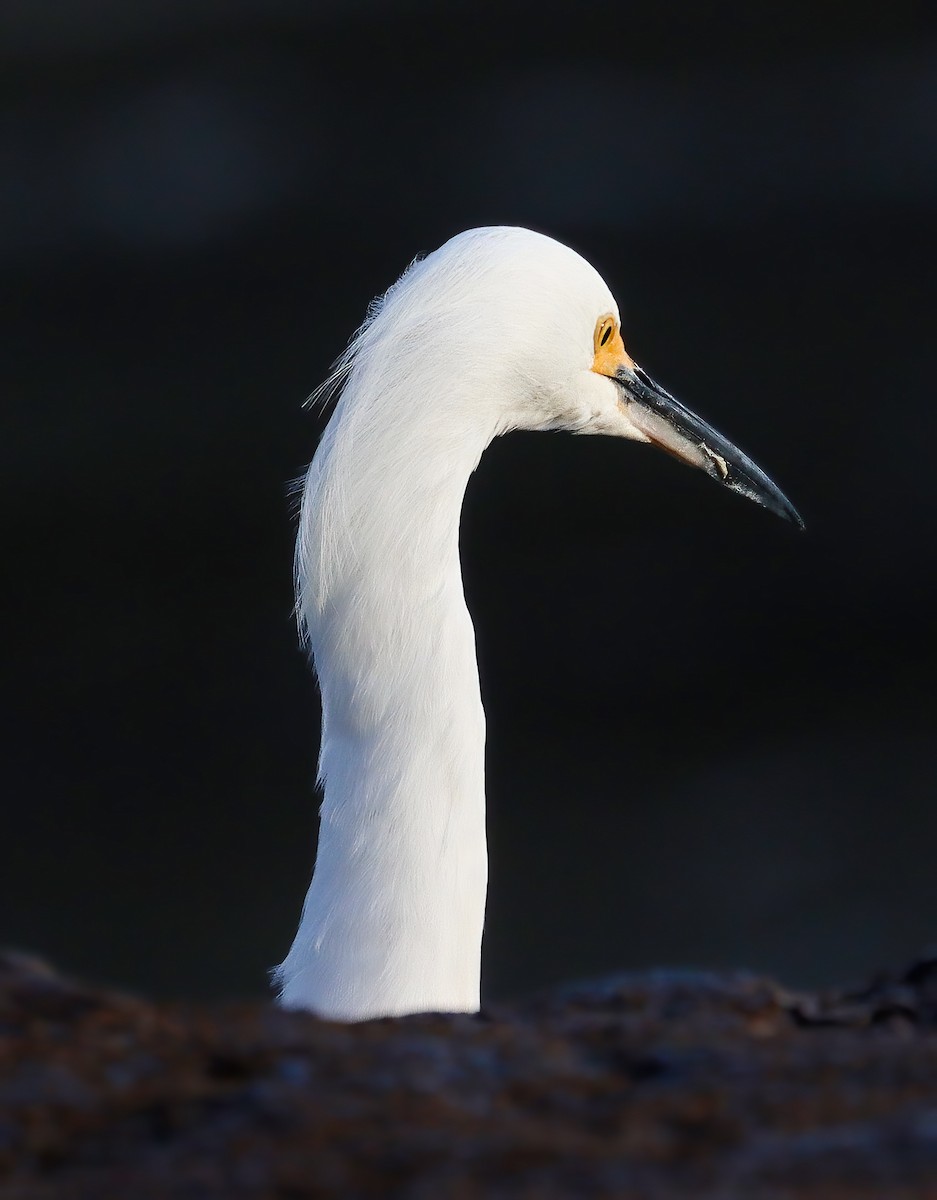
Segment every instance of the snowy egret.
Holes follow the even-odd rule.
[[[484,774],[485,719],[479,689],[473,626],[464,597],[457,538],[466,483],[489,442],[509,430],[565,430],[652,442],[797,525],[801,519],[782,493],[752,461],[654,382],[625,351],[616,301],[597,271],[574,251],[545,236],[521,228],[499,227],[466,231],[411,267],[372,308],[325,386],[341,393],[304,482],[296,553],[297,611],[319,678],[323,714],[319,772],[324,791],[316,865],[293,946],[275,975],[283,1005],[346,1021],[432,1010],[471,1012],[479,1008],[480,960],[487,885]]]

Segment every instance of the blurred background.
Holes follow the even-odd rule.
[[[937,765],[932,628],[937,593],[935,348],[937,217],[937,22],[928,5],[623,3],[613,6],[312,0],[7,1],[0,13],[0,270],[4,292],[1,511],[5,623],[0,942],[43,954],[76,973],[162,996],[258,996],[291,942],[314,857],[318,696],[291,623],[292,480],[312,457],[322,421],[301,407],[377,294],[411,261],[467,226],[527,224],[574,246],[598,267],[622,302],[628,348],[657,379],[751,454],[803,512],[805,536],[651,449],[600,439],[512,434],[489,450],[466,495],[462,551],[488,713],[491,876],[484,993],[491,1000],[575,976],[656,965],[747,966],[801,986],[861,976],[937,942]]]

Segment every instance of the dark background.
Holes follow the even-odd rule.
[[[937,769],[933,733],[937,409],[934,396],[937,220],[937,37],[921,5],[781,4],[454,5],[230,0],[7,2],[1,15],[0,252],[4,298],[2,593],[6,606],[0,938],[84,974],[162,995],[259,995],[293,935],[313,858],[318,699],[291,625],[291,512],[285,486],[312,457],[321,423],[301,406],[367,308],[416,254],[477,223],[526,223],[573,245],[598,266],[622,302],[628,348],[652,374],[756,458],[805,514],[805,536],[648,448],[599,439],[514,434],[490,449],[467,493],[462,550],[488,709],[491,882],[484,991],[491,998],[586,973],[644,965],[752,966],[796,984],[828,982],[901,960],[937,938]]]

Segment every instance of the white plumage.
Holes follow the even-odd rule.
[[[296,557],[298,609],[320,682],[323,716],[319,773],[324,791],[316,866],[292,949],[276,973],[282,1004],[345,1020],[429,1010],[474,1011],[479,1007],[480,959],[487,881],[484,776],[485,719],[480,697],[472,622],[464,601],[458,547],[461,506],[468,478],[491,439],[514,428],[610,434],[664,445],[733,488],[798,521],[788,502],[751,462],[651,382],[623,350],[614,298],[597,272],[575,252],[546,237],[520,228],[490,228],[465,232],[410,268],[371,311],[332,376],[341,393],[304,483]]]

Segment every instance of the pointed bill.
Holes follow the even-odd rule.
[[[653,443],[685,462],[701,469],[717,481],[803,529],[804,523],[797,511],[776,485],[752,460],[699,417],[681,404],[634,363],[619,364],[613,377],[624,393],[623,402],[626,406],[630,422]]]

